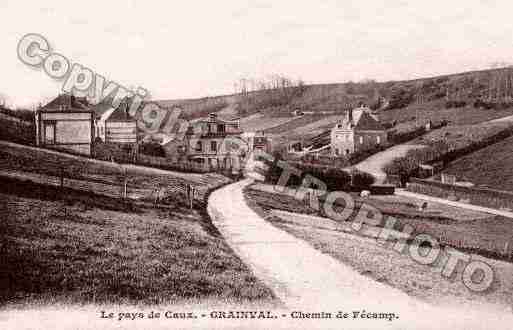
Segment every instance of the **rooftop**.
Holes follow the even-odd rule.
[[[72,95],[66,94],[60,94],[54,99],[42,107],[39,111],[50,112],[61,112],[65,111],[70,112],[91,112],[91,106],[85,97],[76,97]]]

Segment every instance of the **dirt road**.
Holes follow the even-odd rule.
[[[397,145],[375,154],[371,156],[359,163],[354,166],[359,170],[372,174],[376,177],[376,183],[382,183],[386,180],[386,175],[383,169],[385,165],[386,165],[394,159],[396,158],[405,156],[408,151],[411,150],[424,147],[425,146],[420,145],[400,144],[402,145]]]
[[[431,307],[410,297],[402,292],[361,275],[348,266],[327,255],[322,253],[307,243],[275,227],[255,213],[246,203],[242,191],[252,181],[247,179],[224,187],[212,193],[208,202],[208,211],[215,225],[233,249],[261,280],[273,290],[277,296],[289,309],[307,311],[354,311],[364,309],[368,311],[395,312],[401,317],[389,323],[375,323],[371,321],[360,326],[367,328],[372,324],[383,328],[401,328],[413,321],[422,329],[436,328],[430,319],[418,320],[419,313],[429,313]],[[357,323],[351,323],[358,327]]]
[[[474,211],[482,212],[495,215],[503,216],[508,218],[513,219],[513,212],[504,210],[500,210],[481,206],[444,199],[417,193],[407,191],[403,189],[396,189],[395,194],[399,196],[403,196],[427,201],[434,202],[456,207]]]
[[[377,320],[367,320],[360,322],[354,320],[341,321],[336,319],[330,320],[302,320],[301,327],[329,329],[349,328],[354,329],[452,329],[457,330],[488,329],[493,319],[493,328],[508,328],[512,319],[510,313],[498,313],[478,304],[472,312],[456,304],[452,307],[437,307],[417,300],[403,292],[362,275],[349,266],[322,252],[308,243],[276,227],[261,217],[247,205],[243,195],[243,189],[253,181],[248,179],[231,184],[211,193],[208,203],[208,212],[214,223],[231,247],[251,269],[255,275],[267,285],[285,305],[288,311],[314,312],[361,311],[384,313],[393,312],[398,317],[391,321]],[[289,328],[295,328],[288,323]]]

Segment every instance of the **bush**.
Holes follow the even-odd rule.
[[[394,175],[399,177],[402,182],[410,177],[415,174],[419,167],[420,163],[415,157],[409,156],[404,157],[400,157],[395,159],[384,167],[384,172],[388,175]]]
[[[414,93],[411,91],[403,87],[398,87],[393,89],[392,94],[391,93],[389,104],[387,109],[398,109],[406,107],[414,100]]]
[[[301,162],[286,162],[287,165],[300,171],[302,175],[291,175],[287,183],[287,186],[300,186],[308,174],[325,183],[329,191],[359,189],[366,189],[375,182],[375,177],[368,173],[356,170],[350,172],[341,168],[332,166],[325,166],[308,164]],[[277,163],[284,161],[280,158],[276,156],[274,162],[265,162],[270,167],[266,174],[266,182],[273,184],[277,183],[282,173],[285,166],[281,163],[281,166]]]
[[[513,128],[509,127],[501,131],[480,141],[475,142],[457,149],[451,149],[448,143],[444,141],[437,141],[424,148],[411,150],[405,156],[394,159],[391,163],[386,165],[384,170],[387,175],[397,175],[401,177],[402,182],[417,174],[418,169],[420,164],[433,163],[442,162],[444,167],[450,162],[463,156],[503,140],[513,135]]]
[[[375,179],[374,176],[368,173],[357,170],[353,170],[351,173],[352,179],[352,186],[356,188],[362,189],[366,189],[370,187],[371,185],[375,183]]]
[[[287,183],[287,186],[300,186],[307,175],[310,175],[324,182],[327,186],[327,190],[346,190],[350,188],[351,180],[351,175],[343,169],[331,166],[326,166],[307,164],[300,162],[285,162],[289,166],[301,171],[301,176],[291,175]],[[273,184],[277,183],[283,171],[284,165],[278,162],[284,162],[281,158],[275,157],[274,162],[266,162],[269,168],[266,174],[266,182]]]
[[[425,134],[426,130],[425,126],[421,126],[407,132],[398,133],[396,130],[392,130],[388,132],[387,140],[392,144],[400,144],[412,140]]]
[[[463,107],[467,105],[467,102],[465,101],[461,101],[451,100],[446,102],[445,106],[447,109],[454,108],[458,108]]]
[[[159,157],[164,157],[166,156],[165,151],[161,145],[157,142],[147,142],[140,144],[139,149],[139,153],[150,156]]]
[[[134,160],[134,156],[133,149],[131,145],[124,145],[111,143],[95,142],[93,146],[93,157],[97,159],[108,161],[112,160],[116,162],[123,163],[132,163]]]

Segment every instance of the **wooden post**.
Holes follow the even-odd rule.
[[[124,194],[123,192],[124,198],[127,198],[127,194],[128,190],[127,192],[128,176],[126,168],[124,171]]]
[[[187,203],[190,204],[190,199],[189,184],[185,183],[184,184],[184,190],[186,198]]]
[[[123,168],[122,166],[123,183],[122,192],[122,198],[125,199],[127,198],[127,189],[128,177],[126,168]]]
[[[60,188],[62,189],[64,186],[64,169],[61,165],[60,170]]]
[[[190,208],[192,211],[193,207],[194,193],[194,188],[191,184],[190,187]]]

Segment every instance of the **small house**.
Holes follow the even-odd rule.
[[[355,109],[348,110],[344,118],[335,125],[331,131],[330,138],[330,143],[332,156],[337,156],[348,155],[360,151],[371,149],[387,142],[387,134],[386,130],[380,122],[378,118],[372,113],[371,109],[365,106],[361,106]]]
[[[50,102],[36,111],[35,117],[36,129],[36,145],[41,147],[61,150],[84,155],[91,155],[92,150],[94,119],[94,114],[89,104],[86,99],[66,94],[61,94]]]
[[[129,100],[125,99],[117,107],[113,107],[110,102],[104,102],[99,104],[94,107],[95,117],[95,136],[105,143],[126,144],[137,144],[137,121],[129,114],[130,104]]]

